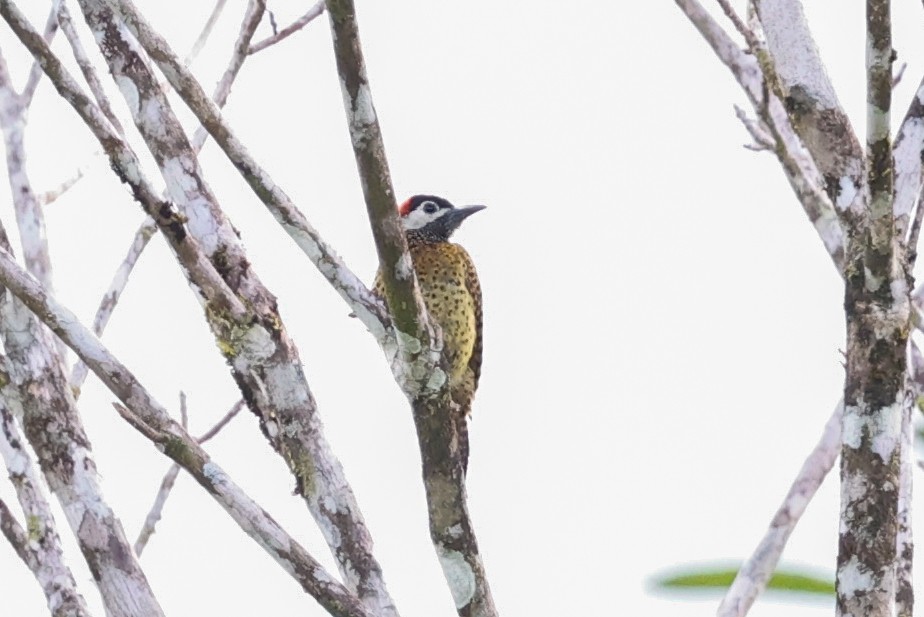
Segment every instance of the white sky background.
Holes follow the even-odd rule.
[[[566,5],[559,2],[359,2],[359,20],[375,99],[398,196],[434,192],[459,204],[484,203],[490,208],[466,222],[457,237],[477,261],[485,295],[485,361],[471,429],[470,506],[495,598],[502,615],[624,614],[711,615],[718,598],[652,597],[646,583],[656,571],[691,562],[740,560],[752,550],[840,396],[843,337],[842,294],[837,274],[771,154],[745,151],[746,135],[731,106],[746,103],[733,80],[672,1]],[[428,537],[418,452],[410,412],[374,342],[210,142],[201,158],[209,181],[242,237],[256,271],[279,298],[280,311],[300,351],[330,441],[344,465],[372,532],[389,587],[404,617],[455,614]],[[352,157],[325,16],[283,43],[247,60],[225,113],[241,138],[353,269],[371,281],[376,259]],[[323,611],[187,477],[181,476],[141,562],[168,615],[324,615]],[[161,402],[176,410],[179,389],[187,393],[194,434],[208,428],[239,398],[196,302],[160,238],[155,238],[139,264],[104,339]],[[144,215],[99,159],[86,178],[46,211],[58,297],[88,321]],[[80,402],[108,499],[134,540],[169,462],[114,414],[111,395],[90,378]],[[206,448],[220,465],[333,571],[335,567],[286,470],[246,411]],[[30,174],[38,191],[48,190],[89,160],[97,146],[71,109],[43,81],[26,133]],[[863,4],[809,1],[806,9],[839,96],[863,138]],[[831,477],[791,539],[784,560],[831,574],[836,556],[837,484]],[[910,63],[895,100],[899,119],[924,70],[924,14],[918,1],[894,2],[898,60]],[[150,20],[184,56],[214,3],[137,1]],[[41,590],[8,546],[0,546],[3,616],[46,615]],[[195,70],[209,92],[223,70],[246,3],[231,1]],[[99,616],[104,613],[69,531],[62,528],[81,589]],[[761,599],[752,615],[828,615],[831,603],[797,608]],[[30,62],[1,23],[0,44],[20,85]],[[312,4],[269,1],[282,27]],[[39,28],[45,22],[47,2],[21,1]],[[0,215],[10,233],[15,227],[8,192],[1,190]],[[121,96],[106,82],[119,114],[127,118]],[[10,485],[2,482],[0,496],[15,502]],[[53,48],[69,59],[60,34]],[[192,116],[175,104],[192,131]]]

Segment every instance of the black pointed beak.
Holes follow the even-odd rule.
[[[486,208],[484,205],[473,205],[453,209],[449,213],[442,217],[446,226],[447,230],[451,232],[459,227],[463,221],[471,215]]]

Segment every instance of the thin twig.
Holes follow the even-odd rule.
[[[907,242],[909,269],[915,265],[918,254],[918,246],[921,228],[924,221],[924,207],[921,205],[924,204],[924,184],[922,184],[921,191],[918,196],[914,217],[908,234],[908,238]]]
[[[674,0],[700,33],[723,64],[728,67],[778,144],[775,152],[802,207],[828,251],[839,273],[843,272],[845,244],[844,232],[836,213],[834,204],[824,189],[825,179],[792,127],[785,107],[775,92],[778,87],[766,80],[760,63],[755,55],[746,53],[703,7],[698,0]],[[754,44],[758,46],[758,55],[765,56],[764,45],[758,40]],[[756,38],[760,34],[751,28]]]
[[[319,0],[309,11],[287,27],[277,33],[250,46],[247,52],[249,54],[254,54],[283,40],[301,29],[324,12],[326,5],[325,0]]]
[[[112,109],[110,102],[97,75],[96,70],[80,40],[79,36],[73,24],[73,20],[64,0],[60,0],[59,8],[57,16],[58,22],[70,46],[74,57],[103,115],[107,118],[117,133],[124,136],[124,130],[120,122]]]
[[[717,0],[724,13],[732,23],[737,31],[743,36],[751,52],[756,54],[760,44],[753,30],[744,23],[731,5],[727,0]]]
[[[894,199],[893,210],[897,232],[906,234],[906,246],[913,257],[916,257],[921,215],[920,208],[922,192],[924,186],[924,163],[921,158],[924,151],[924,131],[920,130],[924,122],[924,79],[922,79],[898,129],[892,149],[895,163],[894,176]],[[912,210],[916,219],[912,220]],[[912,229],[917,224],[918,230]]]
[[[149,540],[156,530],[156,526],[162,517],[163,509],[173,487],[179,474],[180,467],[177,463],[173,463],[165,474],[160,485],[154,501],[147,515],[133,547],[135,554],[140,558]]]
[[[26,83],[21,94],[21,102],[24,108],[29,108],[35,92],[43,74],[41,67],[37,61],[33,61]],[[43,37],[46,43],[50,44],[58,28],[57,18],[56,16],[59,3],[63,0],[53,0],[51,7],[45,26]]]
[[[188,430],[188,419],[187,398],[185,392],[181,391],[179,394],[181,425],[183,428]]]
[[[149,215],[136,232],[133,242],[126,256],[113,276],[108,289],[100,301],[92,326],[93,331],[96,336],[101,336],[108,323],[122,293],[129,280],[129,276],[141,254],[151,238],[157,230],[157,224]],[[71,373],[69,384],[75,396],[79,396],[80,391],[88,373],[87,366],[79,359],[75,364]]]
[[[156,526],[162,517],[163,509],[178,476],[180,468],[179,464],[173,463],[163,478],[153,504],[148,514],[136,540],[134,546],[135,553],[140,557],[150,538],[155,531]],[[216,435],[244,408],[244,400],[239,400],[214,426],[196,440],[201,445]],[[187,415],[186,410],[186,399],[185,394],[181,393],[181,412],[182,426],[186,428]]]
[[[196,59],[208,40],[228,0],[217,0],[216,4],[190,50],[184,59],[184,65],[191,66],[192,62]]]
[[[894,90],[900,83],[904,75],[907,68],[907,62],[903,62],[894,76],[891,83],[891,88]]]
[[[80,181],[86,175],[91,165],[96,161],[93,160],[79,167],[74,175],[64,180],[55,188],[38,194],[37,198],[40,205],[45,206],[55,202]],[[98,150],[92,154],[94,160],[95,159],[103,153]]]
[[[210,429],[204,434],[197,438],[198,444],[203,444],[210,440],[218,434],[243,408],[245,403],[243,399],[241,399],[233,405],[229,411]]]
[[[777,143],[773,136],[765,129],[757,119],[749,117],[743,109],[736,105],[734,107],[736,115],[745,127],[754,140],[754,144],[746,144],[745,148],[755,151],[769,151],[774,152],[777,147]]]
[[[247,56],[247,50],[265,12],[265,0],[250,0],[227,66],[212,95],[212,100],[218,109],[222,109],[226,103],[232,86],[238,75]],[[198,153],[210,134],[201,123],[194,134],[191,144],[194,151]]]
[[[773,517],[768,530],[748,560],[743,564],[722,601],[717,613],[717,617],[743,617],[765,587],[776,567],[786,545],[788,539],[808,505],[836,460],[840,450],[843,412],[844,406],[841,400],[826,424],[822,436],[804,463],[782,503]]]

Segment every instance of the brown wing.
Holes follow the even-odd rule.
[[[469,255],[463,249],[461,253],[465,256],[466,268],[466,277],[465,284],[474,301],[474,306],[476,335],[471,357],[469,363],[469,367],[472,371],[474,376],[472,393],[477,390],[481,371],[483,347],[482,328],[483,318],[482,294],[479,280],[473,263]]]

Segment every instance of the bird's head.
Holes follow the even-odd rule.
[[[440,242],[447,241],[452,234],[468,216],[485,208],[482,204],[456,208],[448,200],[430,195],[415,195],[399,206],[399,214],[402,225],[408,237],[418,239],[427,242]]]

